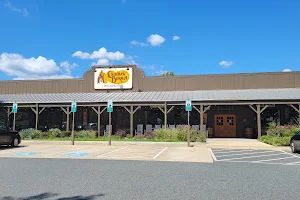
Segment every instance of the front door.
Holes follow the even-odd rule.
[[[215,137],[236,137],[236,116],[231,114],[218,114],[214,116],[215,132]]]

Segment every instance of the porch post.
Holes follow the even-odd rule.
[[[269,105],[265,105],[262,110],[260,106],[262,105],[257,104],[256,107],[256,109],[251,106],[253,105],[249,105],[251,109],[255,112],[256,112],[257,116],[257,124],[258,134],[258,138],[262,137],[261,136],[261,114],[268,106]]]
[[[8,107],[7,112],[7,125],[10,126],[10,117],[11,111],[10,107]]]
[[[97,126],[98,132],[98,138],[100,137],[100,133],[101,129],[100,131],[101,123],[100,125],[101,121],[101,115],[100,110],[101,112],[101,108],[102,107],[98,106],[98,114],[97,112],[98,118],[98,122]]]
[[[203,113],[204,115],[203,109],[203,105],[200,105],[200,129],[203,125]]]
[[[69,107],[67,107],[67,113],[66,111],[67,116],[66,127],[66,131],[69,131],[69,116],[70,112],[69,111]]]
[[[130,133],[131,137],[135,136],[133,134],[133,106],[130,106]]]
[[[131,105],[129,110],[125,105],[124,107],[130,115],[130,135],[133,137],[134,136],[133,131],[133,116],[136,111],[142,107],[139,106],[134,109],[133,110],[133,105],[132,107]]]
[[[167,102],[165,102],[164,113],[164,117],[165,129],[167,129],[167,113],[168,115],[167,106]]]
[[[31,107],[31,109],[35,114],[35,130],[39,129],[38,128],[38,119],[39,115],[38,104],[36,104],[36,108]]]
[[[38,104],[36,104],[36,118],[35,129],[38,130],[38,121],[39,115]]]
[[[260,113],[261,113],[260,109],[260,105],[256,105],[257,109],[257,113],[256,111],[257,115],[257,122],[258,134],[258,138],[262,137],[261,136],[261,117]]]
[[[300,104],[299,105],[298,104],[299,108],[298,110],[294,105],[290,104],[289,106],[292,106],[290,107],[294,108],[295,111],[298,112],[298,122],[299,124],[298,124],[300,128]]]
[[[101,114],[105,111],[106,107],[104,107],[101,111],[101,106],[98,106],[98,109],[96,109],[93,107],[91,107],[94,112],[97,113],[98,119],[98,123],[97,128],[98,132],[97,136],[98,135],[99,138],[100,136],[101,128],[100,130],[101,126]]]
[[[13,131],[15,131],[16,119],[16,113],[13,113]]]

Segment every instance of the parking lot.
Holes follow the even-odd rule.
[[[278,150],[265,150],[245,149],[212,149],[212,155],[215,162],[233,162],[254,163],[270,164],[277,165],[299,165],[300,167],[300,154],[294,154],[288,151]]]
[[[169,161],[196,162],[213,162],[209,149],[201,147],[193,147],[187,148],[185,144],[172,145],[164,144],[155,144],[143,143],[137,144],[131,143],[120,143],[109,146],[106,144],[78,144],[74,145],[52,142],[42,142],[44,143],[30,144],[24,144],[16,148],[8,147],[0,147],[0,157],[29,158],[51,158],[94,159],[117,160],[134,160]]]

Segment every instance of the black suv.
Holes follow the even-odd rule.
[[[300,152],[300,132],[298,132],[291,138],[290,145],[291,149],[293,153],[297,153]]]
[[[10,145],[15,147],[19,145],[21,142],[21,138],[18,132],[17,131],[13,131],[8,127],[7,127],[5,123],[1,122],[0,123],[0,145]]]

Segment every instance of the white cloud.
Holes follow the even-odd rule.
[[[234,64],[232,61],[222,61],[218,63],[220,64],[219,65],[223,67],[229,67]]]
[[[142,65],[144,66],[141,66],[142,69],[148,72],[153,75],[159,75],[159,76],[166,72],[169,72],[163,68],[165,67],[163,66],[158,67],[154,65],[146,66]]]
[[[58,78],[72,78],[71,73],[71,68],[72,68],[78,65],[74,63],[70,65],[67,61],[61,63],[61,67],[57,66],[57,65],[53,59],[48,59],[39,55],[37,58],[32,57],[30,58],[24,58],[21,54],[5,53],[0,54],[0,70],[9,76],[14,77],[14,79],[24,80],[25,79],[35,79]]]
[[[38,80],[53,79],[70,79],[74,78],[73,76],[65,75],[53,75],[49,76],[41,76],[25,77],[21,77],[13,78],[13,80]]]
[[[18,12],[23,14],[23,16],[28,16],[29,14],[26,8],[20,9],[21,8],[17,8],[13,6],[12,6],[11,2],[8,0],[7,0],[5,4],[3,5],[13,11]]]
[[[106,50],[107,49],[103,47],[98,50],[91,53],[91,54],[86,52],[78,51],[77,51],[71,56],[76,57],[78,57],[82,59],[106,59],[111,61],[112,60],[123,60],[125,57],[124,53],[118,52],[120,51],[113,52],[109,52]]]
[[[143,42],[139,42],[135,40],[134,40],[130,42],[131,45],[140,46],[146,46],[149,45]]]
[[[287,68],[282,71],[284,72],[291,72],[292,70]]]
[[[104,66],[112,64],[111,62],[110,64],[110,61],[106,59],[100,59],[96,62],[98,63],[94,62],[92,64],[93,66],[96,65]]]
[[[65,73],[69,75],[71,75],[71,70],[79,65],[75,63],[70,64],[68,61],[64,61],[60,63],[60,66],[63,70],[64,68]]]
[[[179,40],[181,38],[178,36],[173,36],[173,40]]]
[[[150,35],[147,39],[147,41],[153,46],[159,46],[163,43],[165,42],[165,38],[157,34],[154,34]]]
[[[126,56],[124,60],[124,63],[134,65],[132,64],[138,65],[134,59],[133,60],[133,56]]]

